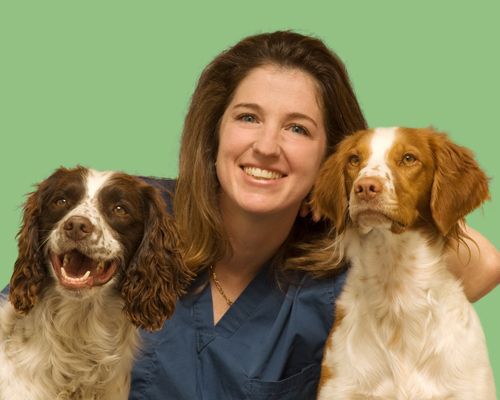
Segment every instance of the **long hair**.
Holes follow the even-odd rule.
[[[174,211],[181,234],[186,265],[195,272],[214,263],[231,250],[223,226],[218,204],[219,183],[216,175],[215,164],[218,147],[218,132],[221,119],[239,84],[252,70],[260,66],[269,65],[301,70],[311,75],[316,81],[319,91],[327,139],[326,155],[330,154],[336,144],[346,135],[366,127],[366,122],[352,88],[345,68],[341,60],[318,39],[289,31],[280,31],[248,37],[217,56],[203,71],[193,95],[185,121],[181,142],[179,174],[174,202]],[[280,260],[286,260],[288,250],[296,244],[307,240],[307,235],[315,231],[319,234],[327,230],[326,224],[315,224],[299,217],[280,253]]]

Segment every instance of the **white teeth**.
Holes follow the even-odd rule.
[[[69,258],[70,258],[68,254],[65,254],[64,257],[63,262],[63,266],[67,266],[67,265],[69,262]]]
[[[62,275],[65,280],[72,283],[78,283],[86,281],[87,279],[90,275],[90,271],[88,269],[86,272],[82,277],[77,278],[69,277],[66,272],[64,268],[62,266],[61,271]]]
[[[272,180],[281,178],[283,175],[277,172],[273,171],[266,170],[254,167],[244,167],[243,169],[246,174],[256,178],[264,179],[268,179]]]

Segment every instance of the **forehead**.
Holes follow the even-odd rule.
[[[92,198],[96,196],[99,192],[108,182],[113,173],[109,171],[101,171],[89,170],[87,175],[85,184],[86,188],[86,193],[88,197]]]
[[[107,199],[111,201],[115,201],[125,199],[131,201],[139,201],[142,197],[142,187],[136,178],[126,174],[107,171],[102,172],[100,171],[90,170],[86,180],[86,196],[91,199],[99,197],[103,200]]]
[[[65,193],[69,191],[80,197],[94,198],[109,182],[111,177],[113,176],[113,172],[107,171],[98,171],[79,167],[72,169],[66,169],[62,168],[57,171],[43,183],[45,193],[49,194],[52,192],[61,192]]]
[[[410,128],[393,127],[389,128],[379,128],[358,132],[345,140],[344,149],[347,152],[355,152],[361,155],[365,162],[372,164],[376,162],[383,162],[400,157],[403,153],[408,152],[418,156],[419,159],[427,164],[432,165],[433,161],[433,154],[430,145],[432,132],[426,129],[416,128]]]
[[[366,160],[369,157],[383,158],[394,146],[399,140],[399,133],[397,128],[378,128],[374,129],[371,129],[358,132],[347,138],[344,142],[343,146],[345,151],[355,151],[363,155]]]
[[[373,132],[370,144],[370,148],[372,156],[381,159],[385,157],[393,146],[396,138],[396,128],[377,128]]]
[[[295,112],[304,113],[316,118],[322,118],[322,103],[318,84],[313,76],[297,68],[282,67],[274,65],[265,65],[251,70],[244,79],[240,82],[235,91],[229,107],[241,102],[258,104],[262,107],[282,110],[291,113]]]

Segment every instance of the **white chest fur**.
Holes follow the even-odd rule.
[[[39,400],[67,399],[90,400],[124,400],[128,398],[130,379],[130,372],[138,339],[137,331],[127,319],[123,311],[123,300],[118,296],[104,293],[100,298],[91,300],[62,298],[60,294],[52,288],[44,294],[43,301],[26,316],[20,316],[6,300],[0,298],[0,400],[24,399]]]
[[[495,390],[483,334],[476,314],[465,296],[459,283],[447,270],[442,259],[442,246],[438,244],[430,246],[427,239],[419,232],[409,231],[396,236],[389,231],[375,229],[363,236],[350,228],[345,234],[345,254],[351,266],[344,290],[337,303],[337,322],[325,349],[319,399],[420,399],[495,399]]]

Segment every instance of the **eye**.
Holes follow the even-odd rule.
[[[417,159],[413,154],[409,153],[405,153],[402,158],[401,160],[401,164],[403,165],[410,166],[414,164],[417,160]]]
[[[53,204],[57,207],[58,207],[62,208],[67,206],[68,205],[68,201],[65,198],[61,197],[57,197],[53,202]]]
[[[355,155],[351,155],[348,160],[348,161],[350,165],[355,167],[359,166],[360,162],[361,161],[359,156]]]
[[[302,126],[297,124],[292,124],[288,129],[292,132],[301,135],[309,135],[309,133],[307,129],[306,128]]]
[[[243,122],[252,123],[253,123],[257,122],[257,118],[254,115],[250,114],[242,114],[237,117],[237,119]]]
[[[128,211],[127,210],[124,206],[119,204],[120,205],[115,205],[112,211],[113,211],[114,214],[121,217],[128,215]]]

